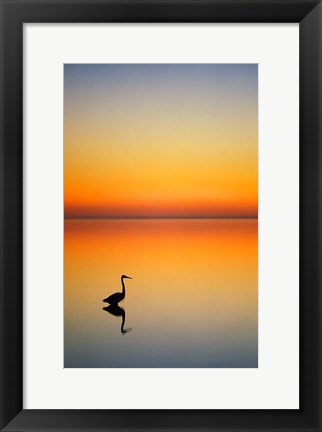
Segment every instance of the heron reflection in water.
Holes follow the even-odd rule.
[[[125,310],[116,304],[113,304],[103,308],[103,310],[115,316],[122,316],[121,333],[124,334],[133,329],[130,328],[128,329],[124,329],[125,322],[125,318],[126,314],[125,315]]]

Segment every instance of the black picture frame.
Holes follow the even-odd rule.
[[[322,50],[321,1],[303,0],[193,0],[171,1],[47,0],[0,0],[1,10],[1,271],[1,365],[0,369],[1,403],[0,428],[4,431],[105,431],[239,431],[321,431],[321,382],[321,150],[321,68]],[[300,24],[300,270],[300,410],[29,410],[23,409],[23,23],[35,23],[39,22],[94,23],[124,22],[175,23],[250,22],[267,23],[294,22]]]

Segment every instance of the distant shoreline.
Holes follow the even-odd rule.
[[[253,219],[258,219],[258,216],[242,216],[212,217],[189,216],[185,217],[175,217],[171,216],[161,217],[137,216],[130,217],[118,216],[112,217],[90,216],[68,216],[63,218],[66,220],[123,220],[180,220],[198,220],[196,219],[205,220],[225,220],[229,219],[237,220],[244,219],[242,220]]]

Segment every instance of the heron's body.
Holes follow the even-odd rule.
[[[103,302],[105,302],[111,305],[115,305],[122,301],[126,295],[121,292],[117,292],[104,299],[103,298]]]
[[[129,277],[124,275],[123,274],[121,278],[122,288],[122,292],[119,292],[115,293],[104,299],[103,298],[103,302],[105,302],[111,305],[116,305],[120,302],[125,298],[125,285],[123,279],[126,278],[132,279]]]

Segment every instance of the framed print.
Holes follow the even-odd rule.
[[[154,2],[66,1],[15,2],[2,0],[1,121],[2,200],[1,225],[1,342],[1,429],[6,431],[27,430],[240,430],[321,431],[320,285],[321,115],[321,5],[319,1],[263,2]]]

